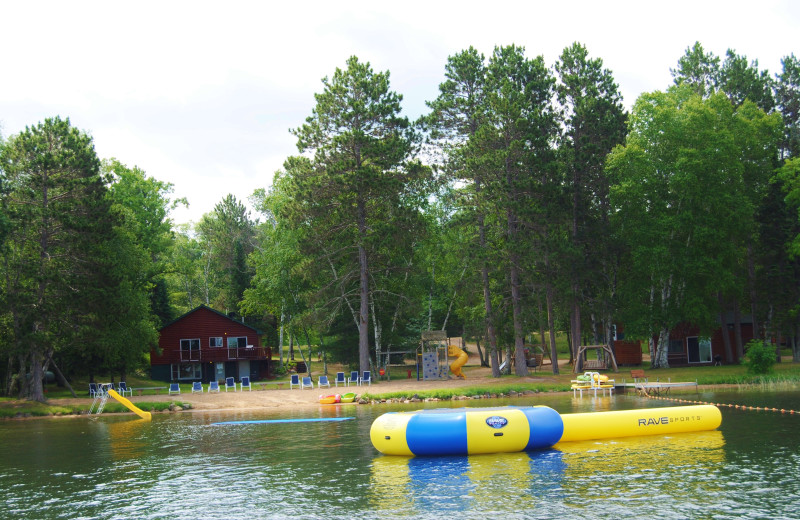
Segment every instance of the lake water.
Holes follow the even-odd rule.
[[[368,434],[373,419],[383,412],[420,409],[420,405],[324,406],[275,415],[251,412],[156,414],[150,423],[129,415],[0,421],[0,510],[4,519],[197,519],[438,518],[479,519],[556,518],[787,519],[800,517],[800,415],[722,408],[722,425],[718,431],[561,444],[540,452],[433,458],[407,458],[380,455],[371,445]],[[467,406],[548,405],[563,413],[678,405],[629,395],[577,399],[561,395],[486,401],[469,401]],[[793,409],[800,409],[800,392],[734,392],[687,394],[687,399]],[[210,426],[219,421],[350,416],[354,421]]]

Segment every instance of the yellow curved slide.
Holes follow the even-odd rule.
[[[108,394],[133,412],[140,416],[142,418],[147,420],[151,420],[151,413],[143,410],[134,405],[131,401],[117,393],[114,389],[109,389]]]
[[[457,377],[461,378],[466,379],[466,377],[463,373],[461,369],[466,363],[468,360],[468,354],[463,350],[454,345],[448,345],[448,357],[458,357],[450,366],[450,371]]]

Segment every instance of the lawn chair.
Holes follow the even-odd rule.
[[[169,387],[168,394],[169,395],[176,394],[180,394],[180,387],[178,383],[171,383]]]
[[[120,382],[118,385],[118,392],[123,396],[127,395],[126,394],[126,393],[131,396],[132,396],[132,389],[128,387],[126,382]]]
[[[97,383],[89,383],[89,394],[91,397],[95,397],[99,392]]]
[[[300,383],[299,376],[298,374],[292,374],[290,378],[290,390],[295,386],[296,386],[300,387]]]
[[[346,386],[348,384],[347,383],[344,372],[337,372],[336,377],[334,382],[335,382],[336,387],[338,387],[338,384],[341,383]]]
[[[314,385],[312,380],[310,376],[307,376],[302,378],[301,385],[301,389],[308,388],[314,389]]]
[[[220,387],[218,381],[214,380],[209,383],[208,392],[208,393],[215,392],[219,393],[220,391]]]
[[[350,376],[348,379],[348,387],[350,383],[351,384],[359,385],[360,383],[360,379],[358,373],[358,371],[352,371]]]
[[[203,389],[202,384],[201,382],[193,382],[192,387],[192,393],[203,393]]]
[[[327,375],[323,375],[319,377],[318,382],[317,384],[318,388],[326,387],[330,388],[330,384]]]
[[[227,378],[226,379],[225,386],[226,392],[230,389],[232,389],[235,393],[236,391],[236,385],[235,381],[233,377],[229,377]]]
[[[371,385],[371,376],[370,371],[364,371],[361,380],[360,384],[362,384],[367,383],[370,387]]]
[[[251,390],[251,385],[250,380],[248,376],[245,376],[240,379],[240,390],[243,391],[246,387],[250,392]]]

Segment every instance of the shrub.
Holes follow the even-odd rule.
[[[749,374],[768,374],[772,372],[776,356],[775,351],[775,347],[761,340],[754,339],[747,343],[746,348],[745,363]]]

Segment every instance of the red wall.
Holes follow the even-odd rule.
[[[247,344],[256,348],[261,347],[260,338],[256,330],[248,326],[205,307],[200,307],[190,313],[163,328],[160,333],[159,346],[162,352],[159,356],[156,351],[151,351],[151,365],[180,363],[180,339],[200,339],[202,362],[228,361],[227,337],[247,337]],[[223,347],[209,348],[209,337],[223,337]],[[250,359],[258,358],[265,359],[266,355],[256,356],[245,356]],[[261,348],[254,352],[264,353]]]

